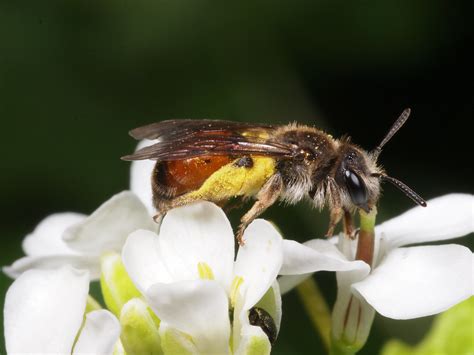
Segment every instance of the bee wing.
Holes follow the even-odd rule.
[[[229,132],[269,130],[273,129],[273,126],[269,125],[256,124],[228,121],[203,119],[199,120],[189,119],[173,119],[154,123],[133,129],[128,133],[134,138],[138,140],[145,139],[159,139],[163,141],[178,139],[192,135],[200,134],[209,132]]]
[[[133,154],[122,157],[123,160],[140,160],[147,159],[163,161],[186,159],[206,155],[239,155],[256,154],[270,156],[279,156],[283,157],[291,155],[292,151],[287,145],[275,142],[269,142],[265,139],[253,135],[247,136],[227,131],[223,131],[218,134],[216,131],[202,133],[189,135],[188,137],[172,140],[160,141],[152,145],[143,148],[137,151]]]

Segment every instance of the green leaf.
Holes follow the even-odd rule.
[[[392,340],[386,343],[382,351],[381,355],[426,355],[430,354],[445,355],[453,355],[474,354],[474,296],[465,301],[453,307],[447,311],[437,316],[431,329],[424,339],[418,345],[411,347],[398,340]]]

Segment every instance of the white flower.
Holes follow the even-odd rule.
[[[201,202],[172,210],[165,216],[158,236],[153,232],[141,230],[131,234],[123,248],[122,259],[129,275],[161,321],[160,332],[163,348],[166,353],[166,337],[182,333],[181,338],[192,353],[209,354],[243,353],[259,344],[264,351],[269,351],[270,345],[267,337],[260,327],[249,325],[248,311],[264,297],[269,300],[263,307],[272,317],[278,330],[281,317],[281,300],[276,278],[282,262],[282,239],[273,226],[264,220],[256,220],[245,231],[246,246],[240,248],[234,262],[234,235],[230,224],[222,210],[210,202]],[[228,312],[234,308],[232,346],[230,350],[231,326]]]
[[[53,269],[63,265],[70,265],[78,269],[84,269],[89,271],[92,280],[98,279],[100,275],[100,258],[103,253],[114,251],[120,252],[123,245],[129,234],[138,229],[156,230],[157,226],[153,221],[147,209],[135,194],[127,190],[114,196],[104,203],[88,217],[77,213],[59,213],[48,216],[38,225],[34,231],[23,240],[22,246],[26,256],[17,260],[10,266],[4,267],[3,270],[9,277],[16,278],[28,269]]]
[[[84,317],[89,286],[89,277],[87,272],[79,271],[65,266],[55,270],[29,270],[16,279],[10,287],[6,295],[4,313],[6,350],[9,354],[30,353],[80,354],[81,353],[110,354],[119,343],[120,327],[117,319],[109,312],[105,310],[98,310],[90,312]]]
[[[338,289],[338,296],[333,312],[333,337],[348,345],[352,344],[357,348],[364,344],[369,333],[375,311],[387,317],[397,319],[409,319],[440,313],[474,294],[473,261],[473,254],[468,248],[454,244],[430,246],[402,247],[410,244],[451,239],[474,232],[474,196],[465,194],[451,194],[429,201],[427,208],[416,207],[405,213],[376,227],[375,239],[374,265],[372,269],[364,261],[355,261],[347,271],[337,273]],[[319,270],[316,259],[320,253],[330,250],[335,259],[347,263],[354,260],[355,256],[356,243],[342,237],[333,239],[338,243],[340,251],[330,241],[320,240],[312,240],[297,249],[284,245],[284,261],[281,274],[296,275],[282,278],[282,292],[286,291],[310,273]]]

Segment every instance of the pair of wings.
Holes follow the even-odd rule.
[[[141,149],[130,155],[122,157],[123,160],[141,160],[148,159],[162,161],[181,160],[206,155],[243,155],[254,154],[279,157],[291,157],[292,150],[288,145],[267,140],[278,127],[266,125],[217,120],[202,120],[182,119],[180,120],[170,120],[154,123],[137,128],[129,132],[132,137],[138,140],[145,139],[158,140],[158,142]]]

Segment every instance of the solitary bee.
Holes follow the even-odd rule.
[[[402,182],[388,175],[376,162],[383,147],[407,120],[411,109],[405,109],[378,146],[371,152],[366,151],[351,142],[349,138],[336,139],[319,129],[295,123],[279,126],[235,122],[219,120],[170,120],[154,123],[131,130],[130,135],[136,139],[151,139],[157,142],[121,159],[126,160],[157,160],[151,178],[154,205],[158,212],[154,220],[164,215],[170,209],[200,200],[205,200],[224,205],[230,198],[239,197],[245,199],[255,197],[256,201],[247,213],[243,215],[236,237],[240,244],[245,243],[242,238],[245,228],[264,211],[278,200],[293,204],[306,198],[316,207],[320,209],[327,205],[330,211],[330,218],[327,236],[332,236],[335,227],[344,215],[350,235],[352,231],[351,216],[358,208],[368,212],[375,206],[380,195],[380,180],[391,182],[419,205],[426,206],[426,202],[416,193]]]

